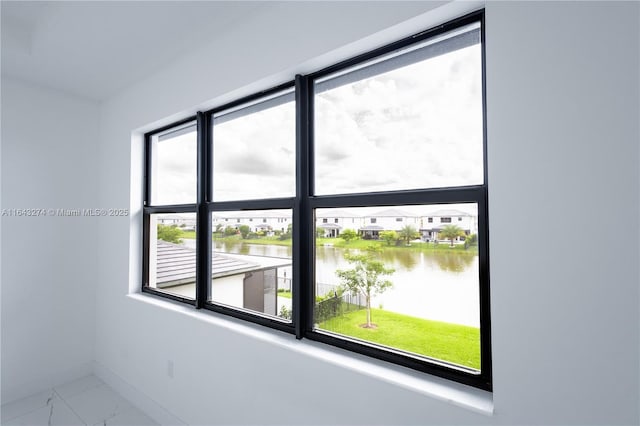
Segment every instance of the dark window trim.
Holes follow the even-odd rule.
[[[492,391],[491,340],[489,286],[488,173],[487,167],[485,29],[484,11],[477,11],[439,26],[303,76],[298,74],[294,80],[199,113],[145,134],[145,161],[143,223],[143,268],[142,291],[151,295],[172,300],[293,334],[299,339],[303,337],[486,390]],[[478,213],[481,356],[481,373],[439,360],[429,360],[399,351],[313,329],[314,283],[315,223],[314,210],[318,208],[452,204],[467,202],[478,203]],[[473,23],[480,23],[482,70],[483,148],[484,184],[480,185],[352,194],[314,195],[313,121],[314,81],[347,68]],[[211,276],[211,266],[208,257],[211,250],[211,238],[198,238],[196,252],[197,275],[196,301],[148,287],[149,222],[150,214],[196,212],[198,235],[211,235],[212,224],[211,213],[215,211],[264,210],[271,209],[291,209],[293,224],[292,262],[293,294],[292,305],[293,317],[290,323],[275,318],[209,301],[208,289]],[[293,88],[296,106],[296,197],[224,201],[216,202],[212,195],[213,136],[211,131],[214,114]],[[196,204],[162,206],[150,205],[151,183],[151,137],[156,134],[196,120],[198,131],[198,184]]]

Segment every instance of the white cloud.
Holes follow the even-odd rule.
[[[315,98],[315,150],[316,189],[318,194],[344,193],[440,187],[483,183],[481,76],[481,50],[479,44],[317,94]],[[290,102],[214,125],[214,198],[218,201],[295,196],[295,104]],[[158,143],[154,181],[157,188],[154,204],[195,203],[196,185],[196,140],[194,132]]]

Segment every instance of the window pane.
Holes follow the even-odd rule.
[[[181,213],[179,214],[150,214],[149,269],[149,287],[169,293],[189,298],[195,299],[196,257],[196,213]]]
[[[291,321],[292,287],[291,251],[292,235],[292,210],[253,210],[251,211],[236,211],[216,212],[212,213],[213,241],[212,286],[210,293],[213,302],[247,310]]]
[[[315,293],[316,297],[315,320],[316,329],[368,342],[416,356],[441,360],[476,370],[480,370],[480,352],[479,275],[477,233],[478,225],[476,203],[452,205],[432,205],[330,209],[315,210],[317,237],[315,251]],[[451,225],[442,218],[462,218]],[[338,219],[325,223],[322,218]]]
[[[295,110],[294,95],[292,91],[287,91],[242,107],[216,114],[213,125],[213,193],[214,201],[291,197],[295,195]]]
[[[196,202],[197,148],[197,136],[195,122],[152,136],[151,147],[151,205],[190,204]]]
[[[474,185],[483,183],[483,122],[480,35],[476,26],[448,36],[397,52],[382,60],[366,63],[319,80],[315,85],[315,194],[349,193]]]

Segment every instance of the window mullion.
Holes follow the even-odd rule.
[[[198,151],[197,162],[197,215],[196,238],[196,309],[202,308],[208,299],[209,284],[211,281],[211,254],[212,250],[211,231],[211,218],[208,212],[207,203],[209,197],[210,171],[209,153],[210,147],[209,141],[212,139],[210,127],[209,123],[211,115],[198,112],[197,117],[197,147]]]
[[[293,217],[293,284],[292,307],[296,338],[301,339],[312,322],[313,302],[313,293],[311,289],[312,275],[312,264],[311,257],[313,240],[311,236],[311,212],[309,204],[309,198],[311,194],[311,183],[312,173],[310,173],[311,158],[310,135],[310,123],[311,117],[310,108],[311,96],[309,90],[309,79],[305,76],[297,75],[295,80],[296,114],[296,194]]]

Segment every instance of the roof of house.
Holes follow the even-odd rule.
[[[162,240],[158,240],[157,245],[157,254],[156,281],[158,285],[179,285],[189,283],[195,282],[196,258],[196,254],[195,250],[181,245],[167,242]],[[235,258],[213,253],[212,260],[212,277],[217,278],[261,269],[261,264],[246,262]]]
[[[382,210],[371,214],[365,215],[368,217],[415,217],[416,215],[400,209],[385,209],[387,210]]]

